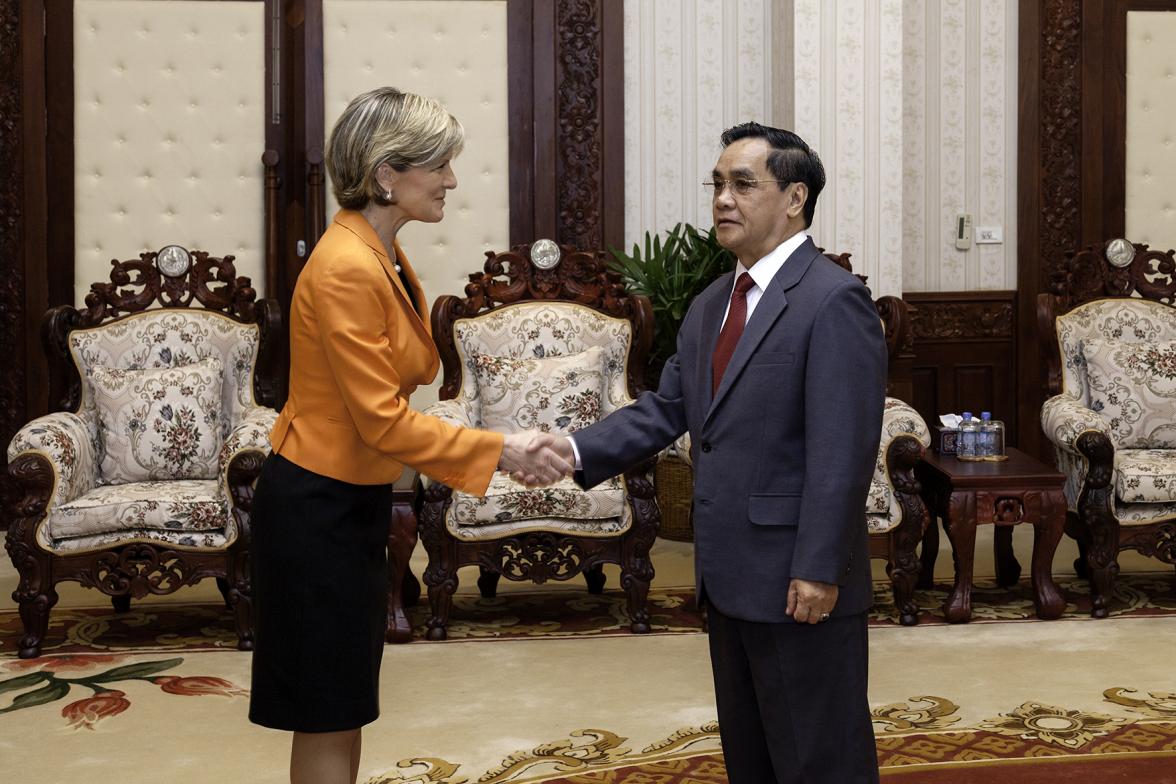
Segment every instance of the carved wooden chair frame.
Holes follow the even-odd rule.
[[[430,560],[424,574],[431,606],[427,635],[430,640],[445,639],[459,567],[473,565],[480,566],[479,587],[483,596],[494,597],[501,574],[514,581],[565,581],[583,573],[591,593],[601,593],[604,583],[603,564],[610,563],[621,566],[621,584],[626,592],[632,632],[641,634],[651,630],[647,594],[654,571],[649,555],[660,521],[652,480],[653,461],[624,473],[625,491],[633,522],[626,532],[608,538],[549,532],[516,532],[498,540],[459,541],[446,528],[446,516],[454,490],[441,483],[431,483],[424,491],[418,527]],[[653,315],[649,299],[626,291],[619,275],[609,270],[603,251],[590,253],[563,246],[561,263],[551,269],[541,269],[530,262],[530,245],[520,245],[508,252],[487,252],[483,272],[470,274],[464,298],[449,295],[438,298],[431,313],[434,340],[440,353],[444,374],[439,396],[442,400],[455,398],[461,386],[463,372],[454,335],[454,321],[487,314],[508,305],[530,300],[579,303],[612,317],[628,319],[633,334],[626,371],[628,391],[633,396],[643,390],[645,368],[652,343]]]
[[[1067,511],[1066,533],[1077,541],[1081,553],[1074,565],[1079,576],[1090,579],[1093,617],[1107,617],[1118,568],[1117,554],[1127,548],[1170,564],[1176,564],[1176,519],[1171,518],[1141,525],[1121,527],[1114,513],[1114,444],[1105,433],[1089,429],[1077,437],[1074,445],[1088,463],[1088,470],[1075,512]],[[1103,247],[1066,252],[1066,262],[1052,277],[1046,291],[1037,296],[1038,333],[1046,353],[1045,384],[1047,397],[1062,393],[1062,361],[1055,320],[1080,305],[1100,299],[1144,299],[1176,307],[1176,258],[1172,249],[1165,252],[1150,249],[1146,244],[1134,243],[1134,258],[1124,268],[1111,264]]]
[[[110,596],[115,611],[128,611],[131,598],[168,594],[208,577],[216,578],[228,607],[233,610],[240,650],[252,650],[249,550],[251,538],[249,520],[254,484],[265,458],[256,451],[239,454],[227,468],[231,506],[240,534],[226,550],[204,552],[174,547],[167,543],[138,542],[112,545],[103,550],[72,554],[47,551],[36,541],[36,531],[47,510],[53,490],[54,472],[46,457],[33,453],[20,456],[6,469],[16,489],[5,547],[20,577],[12,598],[18,603],[25,632],[18,645],[20,658],[37,657],[48,629],[49,612],[59,599],[54,586],[63,581],[76,581]],[[281,330],[281,310],[275,299],[257,300],[249,278],[236,276],[232,255],[219,258],[194,250],[189,271],[174,278],[161,274],[156,264],[156,252],[143,252],[137,260],[113,261],[109,283],[94,283],[86,296],[84,310],[66,304],[49,309],[42,320],[42,344],[52,370],[67,380],[67,391],[56,410],[77,411],[81,401],[82,382],[68,345],[70,331],[112,323],[126,316],[150,310],[190,308],[194,304],[246,324],[259,325],[259,347],[254,373],[254,396],[260,404],[273,407],[276,397],[275,351]]]

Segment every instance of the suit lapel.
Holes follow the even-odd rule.
[[[793,252],[764,291],[742,334],[708,410],[706,419],[709,420],[736,380],[758,347],[787,307],[786,291],[798,283],[818,254],[813,241],[809,238]],[[712,353],[719,334],[716,328],[715,337],[709,344]],[[710,353],[705,364],[711,373]],[[720,308],[716,321],[722,319],[723,312]],[[711,384],[708,374],[708,390]]]

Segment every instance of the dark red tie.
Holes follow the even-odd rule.
[[[735,284],[726,321],[723,326],[712,356],[713,378],[712,394],[717,393],[721,380],[744,330],[747,311],[746,293],[756,284],[749,273],[744,272],[739,277]]]

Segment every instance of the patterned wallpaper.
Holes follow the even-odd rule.
[[[1176,146],[1173,126],[1176,115],[1172,108],[1171,97],[1176,86],[1176,51],[1171,47],[1176,38],[1176,12],[1152,11],[1130,11],[1127,15],[1127,63],[1126,93],[1127,113],[1125,200],[1125,236],[1133,241],[1146,243],[1159,250],[1176,247],[1176,195],[1173,191],[1173,182],[1176,175]]]
[[[1016,285],[1015,224],[1017,4],[1011,0],[625,0],[626,104],[630,121],[626,129],[626,237],[631,244],[647,230],[664,230],[682,219],[709,227],[709,203],[694,183],[701,180],[718,154],[717,134],[726,126],[750,117],[792,126],[821,153],[830,181],[820,200],[812,234],[826,249],[852,252],[856,270],[868,275],[875,296],[912,291],[1011,289]],[[791,82],[793,106],[780,105],[788,90],[773,86],[771,57],[784,15],[792,15],[793,59],[775,72]],[[970,212],[974,227],[999,226],[1004,242],[958,251],[954,245],[955,215]]]
[[[772,100],[771,67],[771,0],[624,0],[624,70],[627,123],[625,131],[625,233],[628,247],[642,238],[645,231],[663,232],[682,220],[705,227],[711,226],[710,202],[701,185],[713,167],[721,148],[718,139],[722,129],[749,119],[768,120]]]
[[[1017,3],[1013,0],[903,0],[903,289],[909,291],[1016,289]],[[957,251],[954,241],[955,216],[962,211],[972,215],[974,228],[999,225],[1004,233],[1002,244],[973,245],[971,251]]]

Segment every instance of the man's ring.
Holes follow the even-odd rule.
[[[827,620],[831,617],[829,612],[825,612],[820,615],[820,621],[825,621]]]

